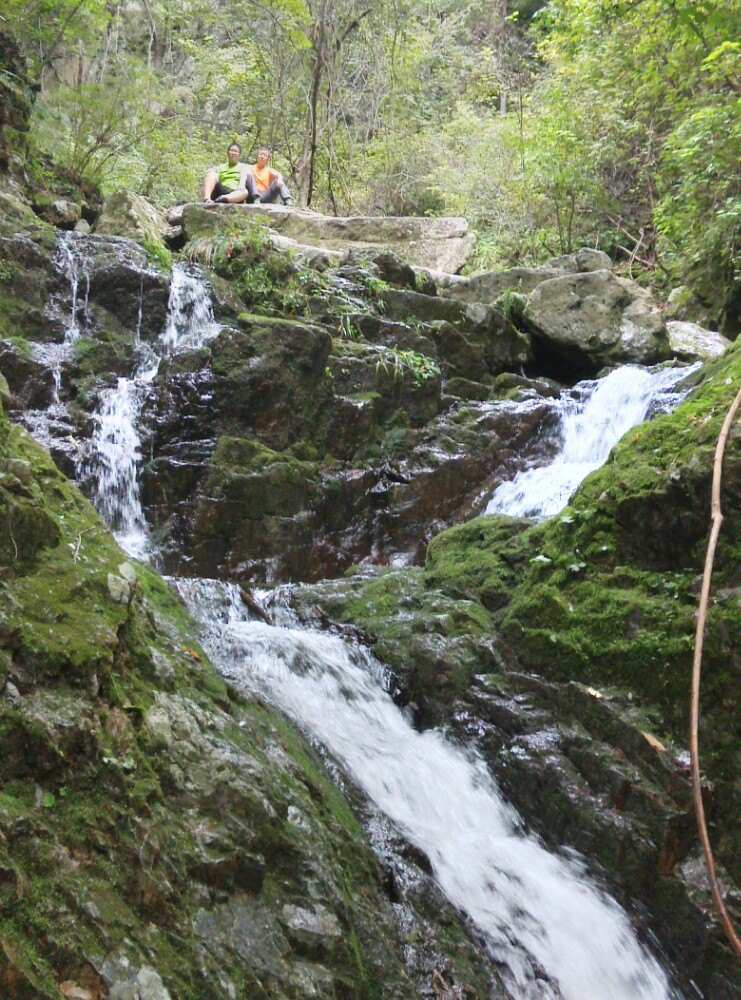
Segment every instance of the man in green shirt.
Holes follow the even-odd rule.
[[[216,202],[225,203],[244,200],[246,193],[246,181],[248,170],[247,164],[240,163],[241,146],[235,142],[228,147],[227,154],[227,162],[219,166],[211,168],[206,174],[204,181],[204,204],[210,205]]]

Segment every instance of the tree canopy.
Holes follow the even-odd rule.
[[[270,144],[300,203],[334,213],[465,214],[479,235],[478,266],[538,261],[587,243],[607,250],[630,270],[669,283],[690,277],[719,301],[726,299],[738,272],[739,174],[739,0],[377,0],[9,0],[2,0],[2,15],[11,22],[40,81],[33,134],[36,149],[107,190],[125,185],[163,202],[195,197],[202,173],[234,138],[252,155],[259,144]]]

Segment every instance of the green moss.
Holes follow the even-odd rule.
[[[230,469],[247,469],[254,471],[277,465],[286,466],[303,475],[318,476],[318,468],[315,463],[304,461],[287,452],[277,452],[250,438],[237,438],[223,435],[218,441],[212,459],[212,466]]]
[[[490,610],[503,607],[507,602],[510,594],[527,561],[532,557],[537,542],[533,537],[532,522],[504,517],[482,517],[444,532],[433,539],[428,549],[426,559],[426,578],[429,586],[439,588],[455,596],[477,599]]]
[[[631,431],[615,449],[606,465],[586,480],[563,513],[538,527],[502,518],[484,518],[440,534],[427,549],[427,582],[453,596],[472,596],[494,611],[495,623],[524,665],[542,675],[628,689],[647,705],[659,708],[665,731],[685,743],[699,575],[702,571],[709,522],[712,464],[719,430],[741,378],[741,351],[737,345],[723,358],[705,367],[697,390],[673,414],[661,416]],[[733,503],[739,472],[737,446],[731,444],[725,461],[724,502],[726,518],[716,558],[703,665],[702,713],[708,733],[703,741],[706,767],[722,785],[732,779],[731,661],[738,642],[738,607],[733,591],[739,558],[738,510]]]
[[[0,316],[2,320],[2,331],[5,338],[15,342],[27,343],[27,337],[32,337],[42,324],[43,320],[40,306],[28,301],[26,297],[18,295],[17,291],[0,285]]]
[[[451,701],[466,690],[474,673],[489,661],[488,641],[493,631],[491,615],[479,604],[456,595],[452,598],[427,587],[423,572],[418,569],[397,571],[379,571],[369,577],[358,573],[346,575],[345,580],[305,589],[309,600],[315,600],[333,620],[357,626],[371,641],[376,655],[402,678],[406,697],[420,704],[421,718],[431,723],[445,717]]]
[[[75,380],[97,379],[108,374],[129,371],[135,356],[135,346],[132,338],[128,335],[113,331],[98,329],[95,337],[82,337],[74,343]]]
[[[146,239],[142,241],[142,245],[147,254],[148,259],[153,263],[157,264],[162,271],[166,273],[171,273],[173,266],[173,254],[165,245],[155,240]]]

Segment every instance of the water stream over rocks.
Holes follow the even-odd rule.
[[[49,404],[43,409],[25,411],[24,420],[35,438],[48,447],[57,439],[69,434],[69,416],[67,408],[60,396],[62,385],[62,368],[70,356],[74,345],[86,329],[89,318],[88,311],[90,284],[88,265],[89,259],[85,238],[71,231],[59,233],[56,243],[53,264],[67,288],[62,295],[54,296],[50,303],[51,311],[59,317],[63,331],[63,340],[33,344],[33,358],[52,373],[52,389]]]
[[[94,482],[94,503],[126,553],[135,558],[149,558],[150,542],[140,498],[139,477],[141,440],[138,428],[142,397],[156,377],[163,357],[181,350],[196,348],[218,334],[220,327],[214,318],[208,291],[200,278],[180,265],[175,265],[171,283],[166,331],[153,345],[142,344],[137,333],[137,349],[141,357],[138,368],[131,378],[119,377],[115,387],[105,391],[95,417],[95,428],[81,471],[82,476]]]
[[[548,852],[535,837],[526,834],[516,813],[506,803],[480,761],[470,758],[434,731],[416,732],[385,690],[382,669],[365,650],[330,635],[299,628],[279,600],[274,606],[282,626],[273,628],[249,620],[235,586],[198,579],[173,581],[194,617],[203,624],[206,648],[222,672],[240,687],[276,705],[336,759],[368,797],[430,861],[437,882],[450,901],[464,912],[481,932],[512,996],[529,1000],[660,1000],[674,995],[658,963],[639,942],[624,911],[588,878],[580,864]],[[165,355],[204,343],[218,333],[205,285],[197,276],[176,264],[172,280],[166,330],[152,345],[137,341],[139,364],[133,376],[104,391],[94,419],[95,429],[79,470],[94,481],[94,502],[124,550],[133,558],[148,559],[153,552],[139,496],[141,402]],[[613,443],[686,374],[686,369],[655,372],[623,367],[599,382],[583,383],[561,397],[564,448],[552,466],[527,472],[496,492],[488,509],[545,516],[559,509],[584,475],[605,460]],[[80,270],[71,256],[72,317],[69,327],[70,344],[80,332],[77,319]]]
[[[675,390],[700,364],[689,367],[647,369],[633,365],[620,366],[601,379],[584,381],[563,392],[557,401],[559,424],[556,432],[561,440],[561,449],[548,464],[523,470],[512,481],[501,484],[495,491],[484,512],[488,514],[504,514],[516,517],[548,518],[555,515],[566,506],[572,494],[587,475],[604,465],[614,445],[632,428],[643,422],[651,413],[670,412],[682,401],[683,394]]]
[[[660,967],[639,944],[624,912],[589,880],[580,866],[548,852],[534,837],[524,834],[519,820],[479,761],[469,759],[436,731],[416,732],[383,688],[383,670],[365,650],[333,636],[294,627],[291,616],[281,605],[271,607],[286,626],[275,628],[249,621],[235,585],[183,578],[175,582],[191,613],[205,625],[205,645],[214,662],[236,685],[275,704],[337,758],[374,803],[430,861],[436,880],[452,903],[462,909],[483,932],[512,997],[534,1000],[562,997],[566,1000],[661,1000],[672,995]]]

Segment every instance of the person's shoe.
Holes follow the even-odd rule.
[[[293,201],[291,197],[286,198],[282,199],[283,203],[283,205],[287,207],[293,205]]]

